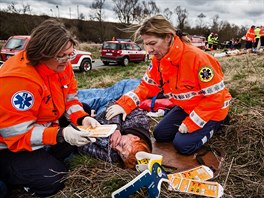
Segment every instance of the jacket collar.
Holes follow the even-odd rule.
[[[170,48],[169,51],[160,61],[156,59],[156,58],[154,55],[153,61],[158,64],[160,64],[160,66],[162,70],[163,73],[168,72],[170,72],[170,67],[167,66],[169,65],[176,66],[180,65],[181,59],[182,59],[182,55],[184,47],[184,45],[183,43],[178,36],[175,36],[174,38],[174,42]]]
[[[41,63],[35,67],[37,68],[36,69],[41,76],[51,76],[57,74],[57,72],[54,72],[56,71],[50,69],[47,65]]]

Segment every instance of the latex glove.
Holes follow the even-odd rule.
[[[65,141],[74,146],[82,146],[90,142],[89,136],[89,132],[84,130],[81,130],[79,131],[70,126],[63,128],[62,134],[64,138]],[[92,141],[94,141],[93,139]]]
[[[152,117],[160,117],[164,116],[165,112],[164,110],[160,109],[156,112],[150,112],[146,113],[147,116]]]
[[[94,128],[98,126],[101,125],[97,120],[91,117],[87,116],[83,119],[82,124],[84,126],[92,126],[90,127]]]
[[[105,111],[107,112],[106,115],[106,119],[109,120],[115,116],[119,114],[123,114],[122,120],[125,121],[126,115],[127,115],[125,111],[120,105],[116,104],[111,106]]]
[[[180,133],[188,133],[188,129],[186,125],[183,123],[179,126],[179,129],[178,129]]]

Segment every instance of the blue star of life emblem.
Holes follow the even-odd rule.
[[[20,111],[25,111],[29,109],[33,106],[34,102],[34,97],[32,93],[28,91],[18,91],[20,92],[16,92],[12,97],[11,102],[14,108],[15,108]]]
[[[152,68],[152,64],[151,62],[148,68],[149,72]]]

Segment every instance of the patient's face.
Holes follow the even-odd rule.
[[[130,134],[126,134],[128,135],[122,135],[119,142],[115,148],[114,148],[118,153],[121,157],[123,161],[127,159],[131,151],[135,141],[140,140],[141,139],[137,136]]]

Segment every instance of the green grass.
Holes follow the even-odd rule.
[[[147,67],[148,63],[144,63],[140,62],[142,63],[131,63],[127,66],[126,67],[122,66],[109,66],[108,68],[104,69],[91,70],[90,72],[86,73],[84,73],[76,72],[75,75],[78,82],[78,87],[79,89],[90,88],[100,88],[112,86],[115,83],[123,79],[139,78],[141,79]]]
[[[237,75],[236,73],[233,77],[233,80],[240,80],[246,77],[247,75],[248,74],[239,73]]]

